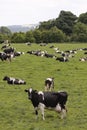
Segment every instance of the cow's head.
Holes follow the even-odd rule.
[[[8,78],[10,77],[6,76],[2,79],[4,80],[8,80]]]
[[[33,90],[32,88],[28,89],[24,89],[26,90],[24,91],[28,93],[28,97],[31,101],[32,99],[32,95],[36,95],[37,94],[37,90]]]

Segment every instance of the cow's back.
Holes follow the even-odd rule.
[[[67,98],[68,96],[66,92],[44,92],[44,103],[46,107],[55,107],[58,103],[62,106],[64,106],[66,104]]]
[[[46,107],[55,107],[58,103],[58,96],[54,94],[56,93],[54,92],[44,92],[44,103]]]

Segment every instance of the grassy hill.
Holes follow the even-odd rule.
[[[75,55],[74,57],[69,59],[69,62],[60,62],[55,60],[55,59],[36,56],[27,54],[26,52],[30,50],[36,50],[40,49],[43,50],[47,50],[48,52],[56,55],[59,56],[59,54],[56,54],[54,50],[49,46],[53,45],[61,50],[67,50],[81,48],[87,48],[87,44],[48,44],[47,46],[43,46],[43,47],[37,44],[33,44],[30,46],[28,46],[24,44],[12,44],[13,48],[14,46],[18,52],[19,51],[25,52],[25,54],[15,58],[16,59],[12,59],[12,62],[7,61],[3,61],[3,63],[0,59],[0,129],[3,130],[50,130],[48,129],[55,130],[86,130],[87,128],[87,62],[81,62],[80,63],[79,58],[84,56],[84,51],[78,51]],[[45,116],[46,120],[44,122],[42,119],[41,114],[40,112],[38,120],[35,119],[35,115],[33,107],[31,103],[28,99],[28,97],[24,90],[31,87],[38,90],[44,90],[44,82],[45,78],[50,77],[54,77],[55,87],[54,91],[58,91],[63,90],[67,91],[69,95],[67,105],[68,110],[66,119],[61,120],[56,112],[47,110],[45,110]],[[3,81],[3,77],[6,75],[13,77],[24,79],[27,83],[26,85],[20,85],[22,86],[14,85],[8,85],[7,82]]]

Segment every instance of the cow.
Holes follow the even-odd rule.
[[[13,84],[11,85],[16,84],[17,85],[26,84],[26,82],[25,81],[21,79],[17,79],[13,77],[4,76],[3,80],[6,81],[7,81],[8,84]]]
[[[84,58],[80,58],[79,61],[83,61],[81,62],[87,61],[87,57],[82,57]]]
[[[31,46],[31,44],[32,43],[28,42],[25,44]]]
[[[11,44],[5,44],[7,45],[3,45],[1,48],[1,50],[4,49],[8,48],[10,45]]]
[[[22,52],[16,51],[13,53],[15,58],[15,56],[19,56],[26,53]]]
[[[68,62],[69,61],[67,57],[58,57],[55,59],[61,62]]]
[[[46,53],[43,55],[47,58],[56,58],[56,55]]]
[[[14,52],[14,48],[12,47],[2,50],[5,52],[3,53],[9,54]]]
[[[3,53],[5,52],[0,52],[0,58],[2,61],[6,61],[7,60],[11,61],[11,55],[9,54]]]
[[[54,78],[46,78],[45,83],[45,91],[52,91],[50,90],[54,89]]]
[[[66,117],[66,111],[67,113],[66,105],[65,107],[68,97],[68,96],[67,92],[63,91],[59,92],[46,92],[34,90],[31,88],[29,89],[25,89],[25,93],[26,92],[28,93],[28,97],[31,101],[35,110],[36,118],[38,117],[38,111],[40,108],[43,120],[45,120],[44,113],[44,109],[51,109],[57,112],[58,113],[60,113],[61,117],[60,115],[61,119],[62,119]]]

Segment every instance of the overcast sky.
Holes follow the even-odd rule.
[[[70,11],[77,16],[78,16],[82,13],[86,13],[87,11],[87,0],[0,0],[0,26],[15,25],[32,24],[36,24],[40,22],[46,21],[50,19],[54,19],[58,17],[61,10],[68,11]]]

